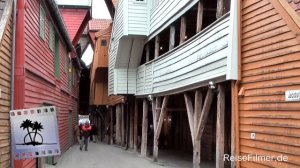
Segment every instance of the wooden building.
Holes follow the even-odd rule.
[[[120,123],[125,123],[126,134],[130,134],[128,140],[137,151],[140,146],[142,156],[152,156],[154,161],[158,161],[158,149],[190,153],[195,168],[208,163],[220,167],[235,165],[223,159],[224,154],[235,155],[235,132],[231,130],[235,124],[233,117],[231,96],[233,97],[232,81],[237,80],[238,74],[237,62],[238,14],[237,1],[219,0],[161,1],[119,0],[115,11],[109,52],[108,95],[126,95],[127,113],[129,117],[124,118]],[[119,127],[116,121],[116,132]],[[121,126],[121,130],[125,129]]]
[[[11,92],[12,68],[11,64],[12,60],[12,42],[13,36],[12,38],[13,26],[13,4],[10,0],[5,0],[0,2],[0,152],[0,168],[6,168],[10,167],[11,156],[10,158],[11,151],[10,140],[10,135],[9,112],[11,108]]]
[[[299,82],[300,82],[299,76],[300,44],[299,37],[300,28],[299,1],[291,0],[256,0],[250,1],[242,0],[239,6],[240,19],[239,34],[240,32],[239,65],[239,85],[236,86],[238,96],[235,107],[238,112],[236,129],[237,135],[236,149],[238,155],[246,155],[273,156],[276,158],[271,161],[256,160],[254,159],[247,162],[238,162],[239,167],[300,167],[300,149],[299,145],[300,129],[300,104],[298,100],[293,102],[285,100],[285,92],[289,90],[300,90]],[[276,161],[280,155],[288,157],[288,161]]]
[[[57,5],[54,0],[32,0],[28,1],[22,0],[18,0],[17,2],[16,35],[16,41],[15,68],[14,109],[19,109],[37,107],[42,106],[53,105],[58,108],[58,114],[59,136],[61,149],[63,154],[73,143],[73,129],[78,119],[78,88],[79,70],[80,66],[76,56],[74,47],[64,24]],[[42,164],[42,159],[31,159],[29,160],[15,161],[15,168],[32,168]],[[46,163],[54,163],[58,157],[50,157],[46,159]]]

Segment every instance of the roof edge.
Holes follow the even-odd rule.
[[[49,9],[53,16],[55,17],[56,21],[57,24],[59,28],[62,33],[62,35],[70,51],[75,51],[75,49],[73,45],[72,46],[72,42],[68,34],[68,32],[65,26],[61,15],[57,4],[56,4],[55,0],[45,0],[45,2],[49,5]]]

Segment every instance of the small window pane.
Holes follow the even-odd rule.
[[[101,40],[101,46],[107,46],[107,40]]]
[[[42,6],[41,4],[40,6],[40,10],[39,25],[40,36],[44,41],[45,39],[45,11]]]

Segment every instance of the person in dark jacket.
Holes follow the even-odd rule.
[[[90,134],[90,132],[92,128],[89,122],[90,121],[86,121],[86,123],[81,127],[82,131],[83,140],[85,147],[85,151],[88,151],[88,141]],[[83,147],[83,144],[81,144],[80,149],[81,151]]]

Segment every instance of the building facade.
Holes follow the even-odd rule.
[[[158,152],[160,148],[179,151],[184,151],[192,154],[194,167],[207,164],[212,164],[219,168],[233,163],[223,161],[224,154],[235,155],[235,133],[231,99],[234,93],[232,87],[238,76],[238,58],[237,41],[238,15],[237,1],[218,0],[212,1],[205,0],[201,1],[196,0],[186,1],[165,1],[155,0],[151,1],[129,0],[119,0],[114,16],[113,28],[109,52],[109,66],[108,95],[127,95],[126,103],[128,107],[129,119],[124,119],[127,132],[130,136],[126,141],[133,142],[134,147],[140,148],[142,156],[152,155],[154,161],[158,161]]]
[[[79,69],[80,65],[74,56],[75,50],[67,32],[55,1],[51,0],[31,0],[33,1],[18,0],[17,8],[16,29],[16,36],[15,75],[14,109],[21,109],[53,105],[58,108],[58,121],[60,145],[63,153],[73,144],[73,127],[77,124],[78,112],[78,91]],[[15,161],[14,167],[19,168],[25,168],[34,167],[42,165],[44,161],[41,159],[29,159],[31,160]],[[56,162],[58,157],[48,157],[45,162],[52,164]]]
[[[0,167],[10,167],[11,160],[10,159],[11,152],[10,139],[10,129],[9,112],[11,109],[11,95],[12,87],[11,89],[12,75],[12,65],[11,67],[12,59],[12,45],[13,33],[12,35],[13,29],[13,2],[6,0],[8,1],[1,1],[0,12],[0,42],[0,124],[0,163]]]

